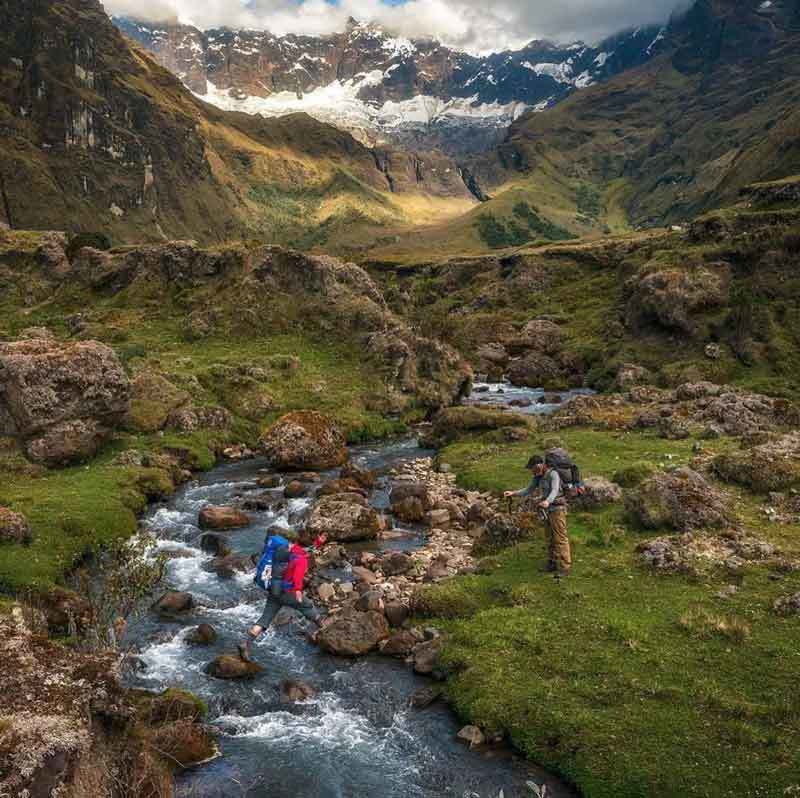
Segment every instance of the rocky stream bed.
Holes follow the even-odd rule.
[[[313,525],[315,512],[338,496],[318,496],[340,477],[339,468],[313,475],[272,475],[258,458],[221,466],[186,485],[168,503],[153,507],[142,523],[156,536],[158,549],[169,552],[168,587],[191,594],[192,608],[176,614],[146,613],[129,628],[125,640],[139,652],[128,683],[154,691],[176,686],[190,690],[209,704],[209,721],[218,733],[220,756],[178,776],[178,795],[204,797],[227,795],[318,798],[396,798],[565,796],[573,794],[564,784],[518,759],[498,741],[475,746],[458,737],[462,725],[438,696],[441,684],[427,675],[432,666],[425,656],[437,648],[436,630],[415,628],[404,618],[412,591],[421,583],[440,579],[472,568],[470,513],[479,515],[492,499],[456,489],[452,475],[434,472],[430,451],[421,449],[414,438],[350,450],[353,471],[374,474],[375,483],[349,499],[380,519],[381,530],[371,539],[329,544],[318,557],[308,593],[336,619],[351,613],[387,617],[378,622],[377,640],[355,638],[354,648],[370,650],[366,656],[340,657],[322,651],[343,651],[354,643],[345,634],[329,633],[320,647],[308,642],[299,619],[286,610],[252,649],[260,672],[245,680],[213,678],[207,664],[236,650],[236,644],[261,611],[265,595],[253,585],[249,556],[260,551],[267,527]],[[215,533],[199,528],[199,514],[210,506],[240,507],[246,516],[237,528]],[[204,646],[191,643],[200,624],[213,626],[213,640]],[[420,499],[412,486],[425,484],[428,495]],[[211,550],[224,539],[223,557]]]

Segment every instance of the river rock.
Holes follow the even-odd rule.
[[[398,551],[394,551],[387,554],[381,559],[380,564],[381,569],[386,576],[396,576],[408,573],[414,566],[414,562],[411,556],[403,552]]]
[[[206,569],[214,572],[220,577],[224,579],[229,579],[234,577],[238,573],[248,573],[254,570],[255,565],[253,555],[229,554],[228,555],[216,557],[207,564]]]
[[[49,466],[64,466],[93,456],[128,414],[132,387],[114,350],[98,342],[86,341],[63,344],[56,341],[40,339],[0,344],[0,436],[16,437],[25,443],[26,452],[30,458]]]
[[[252,519],[248,515],[237,508],[230,506],[207,506],[200,511],[198,522],[201,529],[210,529],[221,530],[245,527],[252,523]]]
[[[10,543],[26,545],[30,543],[32,538],[30,527],[25,516],[10,509],[5,507],[0,507],[0,544],[5,543]]]
[[[469,725],[462,728],[456,735],[458,740],[467,744],[471,747],[482,745],[485,741],[485,737],[482,731],[477,726]]]
[[[256,486],[267,489],[273,489],[279,487],[281,484],[281,477],[276,474],[271,474],[260,476],[256,479]]]
[[[388,621],[392,627],[401,627],[406,622],[410,615],[410,610],[405,604],[396,601],[386,603],[384,611]]]
[[[190,593],[179,591],[167,591],[152,605],[152,609],[161,615],[166,616],[181,614],[191,611],[195,606],[194,598]]]
[[[409,498],[414,498],[419,500],[426,511],[432,507],[428,487],[426,483],[417,481],[404,481],[395,483],[392,487],[390,497],[390,501],[392,505],[399,503]]]
[[[375,590],[368,591],[360,596],[355,605],[357,609],[363,612],[371,611],[380,613],[384,613],[385,606],[383,596],[380,591]]]
[[[450,576],[449,563],[449,557],[444,554],[438,554],[431,562],[426,570],[424,577],[424,581],[429,582],[439,581]]]
[[[282,607],[275,616],[273,622],[273,626],[276,628],[281,628],[295,624],[304,624],[304,617],[296,610],[289,607]]]
[[[371,611],[361,612],[353,608],[348,608],[339,613],[318,632],[317,641],[322,649],[332,654],[350,657],[363,655],[375,649],[381,641],[387,638],[390,632],[387,620],[383,614]]]
[[[515,431],[523,438],[536,428],[536,420],[531,416],[498,409],[483,408],[474,406],[449,407],[438,412],[433,419],[432,428],[422,439],[423,445],[435,448],[441,448],[466,433],[499,430],[510,432]]]
[[[349,461],[342,466],[339,476],[343,479],[351,480],[358,484],[364,490],[370,491],[374,488],[377,478],[375,473],[360,466],[352,461]]]
[[[205,646],[214,644],[217,639],[217,633],[213,626],[204,623],[198,626],[187,635],[186,642],[191,645],[201,645]]]
[[[379,581],[377,575],[371,570],[363,566],[353,566],[352,571],[353,577],[355,581],[369,585],[375,584]]]
[[[206,673],[215,678],[229,680],[247,679],[255,677],[263,671],[263,668],[255,662],[246,662],[236,655],[221,655],[206,666]]]
[[[308,485],[298,480],[291,480],[286,486],[284,490],[284,496],[288,499],[293,499],[302,497],[306,495],[308,491]]]
[[[326,483],[319,491],[320,496],[343,494],[355,494],[364,497],[368,496],[367,490],[362,487],[356,480],[348,478],[339,478]]]
[[[550,386],[558,388],[557,383],[564,381],[564,374],[560,366],[552,357],[540,352],[529,352],[525,356],[514,359],[510,362],[507,373],[508,379],[514,386],[536,388]]]
[[[443,529],[449,527],[451,521],[450,512],[445,509],[436,509],[430,511],[426,516],[425,521],[428,526]]]
[[[347,542],[375,539],[383,527],[380,515],[374,508],[362,505],[348,498],[336,495],[324,497],[317,502],[308,519],[306,532],[315,537],[323,533],[328,535],[330,541]]]
[[[330,583],[322,583],[317,589],[317,594],[321,602],[327,603],[332,600],[336,594],[336,590],[334,584]]]
[[[294,679],[286,679],[281,682],[280,691],[281,701],[285,703],[293,703],[305,701],[313,698],[316,694],[316,690],[305,682]]]
[[[415,647],[420,641],[419,637],[410,630],[402,630],[393,634],[386,640],[381,642],[379,646],[380,652],[387,656],[402,657],[406,657],[410,655]]]
[[[434,675],[439,668],[443,644],[441,636],[421,643],[416,646],[413,652],[413,666],[416,673],[423,675]]]
[[[324,414],[314,411],[301,411],[288,414],[279,419],[263,436],[260,443],[261,448],[273,468],[283,471],[288,470],[322,470],[339,466],[345,463],[348,457],[345,437],[333,420]]]
[[[426,709],[438,700],[442,695],[442,688],[437,686],[425,686],[415,691],[412,695],[409,701],[410,705],[416,709]]]
[[[232,553],[225,538],[219,534],[213,533],[206,533],[201,536],[200,541],[200,548],[205,552],[210,553],[218,557],[226,557]]]
[[[409,496],[398,501],[393,502],[391,506],[391,514],[402,521],[409,523],[418,523],[424,520],[426,511],[423,502],[418,498],[413,496]]]

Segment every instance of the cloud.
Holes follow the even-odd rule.
[[[382,0],[217,0],[104,0],[108,13],[155,21],[164,21],[177,18],[202,28],[221,27],[266,29],[278,34],[291,33],[324,34],[343,30],[348,17],[377,22],[398,34],[413,37],[433,36],[452,46],[476,52],[488,52],[521,46],[531,40],[541,38],[562,41],[582,40],[592,42],[626,28],[663,22],[677,6],[685,4],[685,0],[491,0],[411,0],[389,3]]]

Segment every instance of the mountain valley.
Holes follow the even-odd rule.
[[[800,0],[695,0],[655,26],[632,30],[619,11],[619,34],[592,44],[534,40],[520,50],[476,56],[429,39],[407,39],[364,20],[331,35],[285,34],[109,16],[99,0],[0,0],[0,492],[0,775],[0,794],[68,798],[217,798],[222,795],[378,798],[524,798],[789,798],[800,795],[800,701],[796,691],[800,602]],[[252,579],[268,530],[314,547],[298,596],[323,611],[320,630],[285,605],[268,633],[239,647],[268,599]],[[555,569],[546,509],[523,496],[530,455],[561,450],[583,473],[564,501],[572,567]]]

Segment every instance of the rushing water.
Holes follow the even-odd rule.
[[[496,408],[502,408],[525,414],[538,415],[550,414],[559,408],[562,404],[579,395],[592,395],[594,391],[587,389],[575,389],[563,391],[547,392],[541,389],[514,386],[509,383],[475,383],[472,393],[465,401],[466,404]]]
[[[217,468],[182,489],[169,503],[152,508],[144,522],[157,537],[159,547],[185,550],[167,566],[169,587],[191,592],[201,607],[179,622],[165,622],[146,614],[129,631],[141,655],[142,669],[130,680],[137,686],[158,691],[175,685],[192,691],[209,703],[211,720],[219,733],[221,756],[178,777],[179,795],[186,797],[246,796],[250,798],[429,798],[476,796],[483,798],[534,796],[526,782],[548,782],[548,795],[565,796],[571,793],[554,781],[503,751],[471,752],[454,739],[460,725],[443,704],[420,710],[409,708],[409,696],[426,682],[400,662],[378,657],[349,661],[323,654],[292,627],[269,630],[253,648],[254,657],[266,670],[251,682],[226,682],[206,676],[203,666],[221,653],[232,653],[248,626],[258,618],[264,595],[253,586],[251,573],[224,579],[205,569],[211,557],[198,549],[197,515],[203,505],[228,503],[256,489],[254,480],[263,463],[252,461]],[[253,525],[228,535],[235,554],[260,551],[267,526],[301,523],[313,500],[290,500],[282,513],[252,513]],[[378,446],[353,449],[354,460],[370,468],[384,471],[400,462],[427,454],[411,440]],[[287,677],[303,679],[318,691],[314,699],[291,706],[280,702],[279,685]],[[192,647],[183,640],[190,630],[205,621],[218,631],[218,641],[210,647]],[[407,538],[372,545],[411,548],[421,543],[420,531],[410,531]],[[386,507],[388,479],[381,478],[371,501],[377,506]]]

